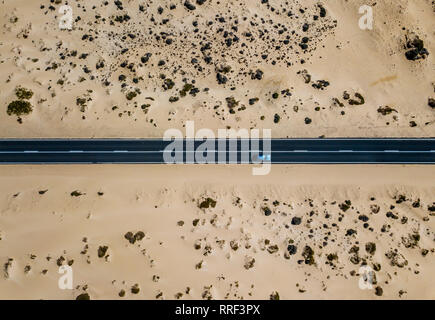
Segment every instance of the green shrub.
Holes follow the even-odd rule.
[[[134,91],[131,91],[126,94],[126,99],[130,101],[130,100],[134,99],[137,95],[138,94]]]
[[[195,87],[191,84],[186,84],[182,87],[184,88],[180,91],[180,96],[183,97],[185,97],[190,90],[191,90]]]
[[[30,90],[22,87],[17,87],[15,91],[16,95],[19,99],[23,99],[27,100],[32,98],[33,94],[34,93]]]
[[[33,109],[31,104],[27,101],[19,100],[18,100],[11,102],[8,106],[7,110],[7,114],[11,116],[12,115],[20,116],[23,115],[27,115],[31,113]]]

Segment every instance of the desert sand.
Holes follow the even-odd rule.
[[[168,128],[184,129],[187,121],[195,121],[195,128],[224,129],[271,129],[273,138],[296,137],[433,137],[435,132],[435,2],[431,0],[302,0],[181,0],[119,1],[0,0],[0,138],[62,138],[161,137]],[[435,173],[432,166],[308,166],[274,165],[270,176],[251,176],[251,166],[210,166],[122,165],[60,166],[0,166],[0,299],[294,299],[435,299],[434,253]],[[359,8],[369,2],[374,12],[373,29],[361,30]],[[62,290],[58,285],[60,267],[69,266],[73,273],[73,288]],[[361,289],[362,267],[372,269],[373,288]],[[58,10],[69,5],[73,27],[61,30],[59,23],[65,16]]]
[[[374,25],[372,30],[361,30],[359,26],[359,7],[368,3],[362,0],[304,1],[253,0],[159,1],[69,1],[73,19],[72,30],[61,30],[58,25],[62,15],[59,10],[67,1],[1,0],[0,8],[0,137],[161,137],[167,128],[182,129],[186,121],[194,120],[197,126],[216,130],[222,128],[271,128],[273,137],[434,137],[434,102],[435,5],[432,0],[385,0],[373,2]],[[34,93],[28,100],[30,106],[24,114],[6,113],[10,103],[17,100],[16,91],[21,87]]]
[[[90,166],[0,166],[0,173],[0,299],[73,299],[86,293],[92,299],[309,299],[435,299],[434,248],[435,173],[426,166],[298,166],[276,165],[269,176],[253,177],[249,166],[94,165]],[[73,271],[73,290],[59,290],[59,267],[63,265],[70,265]],[[373,289],[359,289],[360,267],[365,265],[375,270]]]

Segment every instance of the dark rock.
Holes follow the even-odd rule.
[[[303,220],[299,217],[293,217],[291,223],[293,225],[300,225],[302,221]]]

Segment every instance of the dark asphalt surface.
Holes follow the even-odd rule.
[[[329,164],[344,163],[375,163],[398,164],[435,164],[435,139],[272,139],[271,144],[271,163],[325,163]],[[51,164],[70,163],[164,163],[163,156],[163,151],[170,142],[159,139],[40,139],[25,140],[5,139],[0,141],[0,164],[20,164],[43,163]],[[246,163],[241,160],[241,154],[239,150],[237,163]],[[215,140],[215,150],[223,150],[218,148],[219,141]],[[200,145],[203,141],[194,141],[195,148]],[[238,150],[245,141],[237,141]],[[258,149],[262,155],[262,140]],[[226,151],[230,144],[228,139],[226,145]],[[186,159],[186,153],[184,153],[184,161],[190,163]],[[228,152],[227,157],[227,163],[235,163],[229,161]],[[257,152],[252,156],[257,160]],[[216,159],[219,152],[215,152]]]

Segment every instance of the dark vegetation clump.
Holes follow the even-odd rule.
[[[358,99],[350,99],[349,102],[350,105],[363,105],[365,102],[365,100],[363,96],[359,93],[355,93],[355,97]]]
[[[357,231],[353,229],[348,229],[346,232],[346,236],[351,236],[358,233],[357,232]]]
[[[128,240],[131,244],[133,244],[137,241],[140,241],[145,238],[145,234],[143,231],[139,231],[134,234],[132,233],[134,232],[128,231],[124,236],[124,238]]]
[[[317,82],[312,84],[312,87],[316,89],[323,90],[330,85],[330,82],[325,80],[318,80]]]
[[[76,300],[90,300],[90,297],[88,293],[84,293],[79,295],[76,297]]]
[[[199,208],[202,209],[214,208],[216,207],[217,201],[209,197],[208,197],[199,204]]]
[[[184,5],[187,9],[192,11],[196,9],[196,8],[190,1],[186,0],[184,3]]]
[[[375,289],[375,294],[378,296],[382,296],[383,294],[383,289],[381,287],[377,286]]]
[[[27,115],[31,113],[33,109],[31,104],[27,101],[21,100],[17,100],[10,103],[7,108],[7,113],[9,116],[14,115],[19,116],[23,115]]]
[[[274,118],[274,122],[275,124],[279,123],[279,122],[281,118],[278,114],[275,114]]]
[[[233,97],[227,97],[226,99],[227,105],[230,110],[232,110],[236,107],[238,106],[239,102],[240,101],[235,101],[237,100]]]
[[[417,61],[415,60],[425,59],[429,54],[428,50],[424,47],[424,41],[422,40],[417,36],[413,39],[408,39],[406,46],[408,50],[405,54],[406,58],[411,61]]]
[[[222,73],[218,72],[216,75],[216,77],[218,84],[226,84],[228,82],[228,78],[224,75]]]
[[[135,91],[131,91],[126,94],[126,99],[130,101],[131,100],[135,98],[136,96],[137,98],[137,93]]]
[[[269,207],[263,207],[262,210],[265,216],[270,216],[272,212]]]
[[[17,97],[22,100],[27,100],[32,98],[33,94],[33,92],[31,90],[23,88],[24,87],[18,87],[15,92]]]
[[[314,256],[314,252],[312,248],[309,246],[305,246],[304,251],[303,249],[302,255],[305,260],[305,264],[310,265],[316,264],[315,263]]]
[[[331,253],[327,255],[328,262],[329,260],[330,262],[336,260],[338,260],[338,255],[334,253]]]
[[[297,253],[297,247],[295,245],[291,244],[289,245],[288,245],[287,249],[290,255],[293,255]]]
[[[280,300],[280,298],[279,293],[275,291],[276,292],[272,292],[272,294],[270,296],[270,300]]]
[[[141,291],[140,290],[139,284],[136,284],[132,286],[131,289],[131,293],[133,294],[137,294]]]
[[[251,79],[254,80],[262,80],[264,73],[262,70],[258,69],[254,72],[251,72]]]
[[[298,217],[293,217],[291,223],[293,225],[300,225],[302,221],[302,218]]]
[[[379,107],[377,111],[379,113],[383,115],[384,116],[391,114],[392,112],[396,112],[397,114],[397,110],[394,109],[388,106],[384,106],[386,107]]]
[[[186,84],[182,87],[184,88],[180,91],[180,96],[183,97],[184,97],[195,87],[191,84]]]
[[[99,246],[98,251],[98,257],[101,258],[105,256],[107,252],[108,248],[108,246]]]
[[[376,249],[376,244],[372,242],[368,242],[367,244],[366,242],[365,248],[368,253],[372,255],[375,253]]]
[[[84,98],[80,98],[80,97],[76,99],[76,105],[80,107],[80,111],[83,112],[87,111],[86,110],[86,108],[87,100]]]
[[[349,209],[351,205],[351,201],[349,200],[345,200],[343,203],[339,204],[339,208],[344,212],[345,212]]]
[[[80,192],[81,191],[76,190],[72,192],[71,191],[71,196],[78,197],[84,194]]]
[[[172,89],[175,85],[174,81],[171,79],[168,78],[164,80],[164,82],[162,86],[164,90],[168,90]]]

